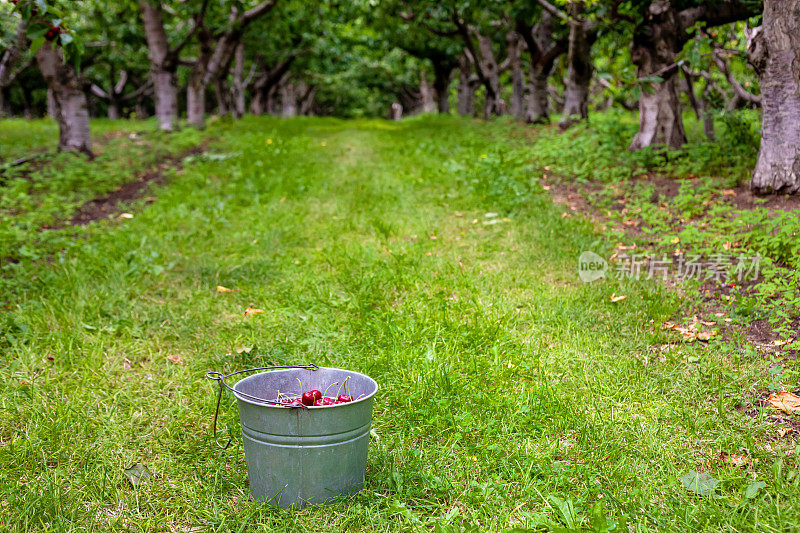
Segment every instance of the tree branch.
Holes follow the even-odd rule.
[[[712,58],[717,66],[724,75],[738,97],[746,101],[756,104],[761,104],[762,100],[761,96],[752,94],[743,87],[733,75],[728,66],[727,62],[722,56],[720,52],[712,54]]]
[[[262,3],[249,10],[245,11],[240,18],[241,25],[247,25],[254,20],[270,11],[276,5],[278,0],[264,0]]]

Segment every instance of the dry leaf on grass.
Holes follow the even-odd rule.
[[[791,414],[800,410],[800,397],[788,391],[780,391],[782,392],[771,393],[767,399],[768,402],[775,408],[783,411],[788,414]]]
[[[180,355],[176,354],[170,354],[166,356],[166,359],[173,363],[178,364],[182,364],[184,361],[182,357]]]
[[[118,218],[125,219],[133,219],[134,217],[134,215],[130,213],[121,213],[118,217]]]
[[[720,452],[720,457],[723,462],[730,464],[734,466],[743,466],[751,462],[750,458],[742,454],[733,453],[729,454],[724,451]]]
[[[613,302],[618,302],[623,300],[627,298],[627,296],[625,295],[618,295],[612,294],[611,298],[610,296],[610,301]]]
[[[249,307],[245,309],[244,314],[245,316],[249,315],[256,314],[264,313],[264,310]]]
[[[791,428],[786,428],[778,429],[778,436],[781,438],[785,437],[788,434],[795,432],[794,428],[789,427]]]
[[[687,327],[680,326],[671,322],[666,322],[662,324],[662,328],[680,332],[686,342],[694,342],[695,340],[708,341],[718,333],[715,331],[697,331],[697,325],[698,321],[695,321]],[[707,324],[714,324],[706,322],[700,321],[700,323]]]
[[[225,293],[234,292],[234,290],[232,289],[230,289],[220,285],[216,286],[216,291],[221,293]]]

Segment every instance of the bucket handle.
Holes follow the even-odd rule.
[[[254,396],[235,390],[225,382],[225,379],[238,374],[255,371],[264,370],[287,369],[305,369],[315,371],[320,368],[314,364],[307,364],[305,365],[272,366],[252,368],[238,371],[227,374],[215,371],[210,371],[205,374],[206,378],[218,381],[219,387],[217,401],[213,423],[213,434],[216,445],[221,449],[225,450],[229,447],[232,441],[232,436],[230,436],[228,441],[224,446],[220,444],[217,435],[217,425],[223,388],[226,388],[235,394],[259,402],[286,408],[306,408],[305,404],[286,404],[267,399]]]

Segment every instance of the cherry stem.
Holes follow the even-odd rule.
[[[299,384],[300,388],[300,395],[301,397],[303,393],[303,389],[301,380],[298,378],[296,378]]]
[[[328,390],[333,386],[335,385],[339,385],[339,383],[338,381],[330,384],[325,390],[323,394],[323,399],[327,394]]]

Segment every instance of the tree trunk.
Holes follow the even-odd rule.
[[[116,99],[112,97],[108,102],[108,118],[112,120],[118,120],[120,117],[120,107],[119,103]]]
[[[256,90],[253,96],[251,101],[250,110],[251,114],[256,116],[260,116],[265,113],[266,101],[265,91],[260,90]]]
[[[707,82],[701,94],[701,97],[699,101],[702,117],[703,130],[704,134],[709,141],[715,141],[714,112],[713,104],[709,101],[710,85]]]
[[[465,53],[459,60],[459,82],[457,95],[458,97],[458,114],[462,116],[474,117],[474,96],[478,81],[472,74],[471,62]]]
[[[436,108],[440,114],[449,114],[449,104],[450,86],[452,71],[452,63],[445,61],[433,61],[434,73],[434,79],[433,88],[435,93],[436,103]]]
[[[232,108],[230,100],[230,92],[226,89],[225,78],[219,77],[214,79],[214,88],[217,101],[219,115],[222,116],[226,115],[232,112]]]
[[[140,0],[139,4],[141,9],[149,55],[151,75],[153,81],[156,117],[158,118],[159,128],[166,131],[171,131],[177,127],[178,114],[177,95],[177,65],[171,57],[169,45],[163,22],[160,4],[156,5],[151,4],[149,0]]]
[[[62,53],[55,43],[46,41],[36,53],[36,61],[52,95],[54,116],[60,127],[59,150],[66,151],[80,151],[92,157],[88,106],[83,84],[72,64],[64,62]]]
[[[642,79],[658,75],[663,81],[649,83],[643,87],[639,105],[639,129],[629,148],[631,151],[654,145],[665,145],[671,148],[680,148],[686,141],[682,119],[680,101],[675,76],[676,70],[675,59],[687,37],[680,34],[685,33],[677,14],[668,1],[661,0],[651,3],[645,15],[644,21],[635,29],[631,49],[632,62],[637,66],[637,78]]]
[[[187,87],[187,120],[189,124],[197,128],[204,128],[205,100],[206,87],[203,85],[202,80],[192,76],[189,81]]]
[[[515,31],[510,31],[506,36],[508,60],[511,73],[512,91],[512,97],[510,111],[516,120],[521,121],[525,121],[525,83],[521,57],[521,36]]]
[[[757,193],[781,192],[792,193],[800,192],[800,4],[792,0],[765,0],[762,29],[766,55],[766,62],[760,85],[762,97],[762,130],[760,151],[750,187]]]
[[[531,27],[521,20],[516,21],[517,32],[521,35],[527,45],[530,64],[529,77],[531,82],[528,97],[528,106],[525,116],[526,123],[549,123],[548,79],[552,72],[556,61],[567,49],[567,43],[565,39],[554,39],[555,29],[553,18],[546,10],[541,16],[539,23]]]
[[[302,115],[308,115],[312,114],[313,105],[316,92],[316,88],[314,87],[306,88],[306,89],[302,97],[299,102],[299,113]]]
[[[246,109],[245,94],[246,90],[244,77],[245,61],[245,52],[244,43],[240,42],[236,49],[235,56],[235,60],[233,72],[232,99],[233,116],[238,119],[244,115]]]
[[[420,75],[420,89],[422,112],[425,113],[432,113],[436,111],[436,105],[433,88],[427,78],[427,73],[425,69],[422,69]]]
[[[281,116],[284,118],[289,118],[297,116],[297,103],[295,85],[291,83],[285,83],[280,86]]]
[[[589,22],[574,19],[570,24],[570,29],[567,60],[568,64],[564,106],[559,127],[566,128],[575,123],[588,118],[588,103],[590,87],[593,73],[593,66],[591,58],[591,48],[597,36],[597,32]],[[574,2],[570,6],[571,16],[578,18],[582,12],[581,4]]]
[[[530,79],[531,83],[528,94],[528,104],[525,116],[526,123],[545,124],[550,123],[548,89],[548,80],[554,64],[544,65],[537,63],[531,66],[530,75]]]
[[[484,99],[484,119],[488,119],[492,115],[502,115],[502,107],[499,77],[499,69],[492,46],[492,39],[488,36],[478,34],[479,56],[478,60],[487,80],[485,84],[486,89]]]
[[[139,95],[136,99],[135,108],[134,106],[135,115],[137,120],[142,120],[148,118],[149,114],[147,107],[145,103],[144,95]]]

